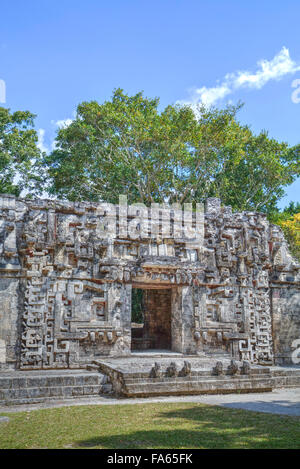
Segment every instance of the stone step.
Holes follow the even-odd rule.
[[[271,379],[272,378],[271,374],[252,374],[250,375],[238,375],[234,376],[228,375],[217,376],[211,375],[200,376],[176,377],[167,377],[163,376],[159,378],[152,378],[148,375],[143,377],[132,377],[128,378],[123,375],[125,383],[132,384],[158,382],[172,383],[190,382],[195,382],[211,380],[212,381],[218,381],[222,380],[226,381],[242,379],[254,379],[263,378],[267,378]]]
[[[269,391],[275,388],[282,387],[296,387],[300,386],[300,377],[298,373],[290,372],[288,376],[281,376],[273,377],[269,370],[263,373],[259,372],[248,375],[222,376],[196,376],[165,378],[167,377],[153,379],[148,377],[130,378],[124,376],[123,393],[129,397],[160,395],[185,394],[219,393],[230,392],[256,392]]]
[[[142,372],[127,372],[120,370],[124,379],[132,379],[149,378],[149,370]],[[213,372],[212,374],[212,369],[208,369],[204,370],[192,370],[189,377],[193,379],[197,379],[207,377],[214,377]],[[250,372],[251,376],[264,375],[270,375],[270,368],[261,368],[252,368]],[[232,376],[227,374],[225,369],[224,376]],[[236,376],[243,376],[245,375],[239,374]],[[165,370],[162,371],[163,375],[165,374]],[[167,377],[163,377],[167,379]]]
[[[291,387],[289,386],[295,387],[300,386],[300,375],[292,376],[293,375],[290,375],[286,376],[277,376],[273,377],[275,384],[276,387]]]
[[[300,386],[300,368],[287,367],[283,368],[251,364],[250,373],[243,375],[242,362],[236,362],[238,366],[238,374],[231,375],[229,366],[231,361],[227,359],[222,361],[223,367],[223,374],[215,376],[214,371],[217,361],[215,355],[213,359],[209,359],[201,357],[185,357],[175,360],[178,377],[168,377],[166,371],[171,363],[170,357],[158,361],[160,366],[158,378],[152,378],[151,374],[155,360],[149,359],[149,357],[143,359],[129,358],[95,360],[94,363],[99,367],[99,371],[110,377],[113,390],[117,395],[130,397],[141,396],[145,397],[156,395],[219,393],[255,392],[269,391],[276,387]],[[180,377],[185,360],[191,364],[191,374]]]
[[[32,372],[32,376],[30,372],[16,372],[12,373],[4,373],[0,375],[0,405],[22,404],[43,402],[49,399],[66,399],[93,396],[97,396],[102,393],[110,392],[109,386],[106,382],[104,375],[97,373],[90,373],[86,372],[76,373],[55,373],[47,374],[47,372],[42,373]]]
[[[273,378],[260,378],[254,379],[233,379],[223,380],[225,379],[210,380],[186,381],[160,382],[146,381],[148,382],[134,384],[125,382],[123,388],[123,395],[130,397],[161,395],[190,394],[226,393],[243,392],[270,392],[274,387]]]
[[[272,374],[274,377],[287,376],[296,376],[300,377],[300,369],[298,370],[292,369],[294,370],[272,370]]]
[[[87,366],[86,364],[86,369],[89,371],[98,371],[99,369],[99,365],[93,364],[88,364]]]
[[[285,376],[274,377],[269,370],[262,373],[259,369],[257,374],[252,371],[250,375],[220,376],[206,375],[208,376],[197,376],[193,375],[186,377],[172,377],[150,378],[149,375],[146,377],[130,377],[123,375],[124,381],[126,387],[133,385],[147,387],[155,386],[157,384],[165,386],[184,386],[190,382],[192,386],[198,382],[201,388],[201,383],[210,383],[216,386],[223,383],[228,383],[239,384],[248,381],[250,381],[256,384],[259,380],[268,379],[272,386],[273,387],[295,387],[300,386],[300,377],[298,373],[296,374],[290,373],[289,375]]]

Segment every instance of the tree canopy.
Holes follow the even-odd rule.
[[[34,172],[34,165],[39,161],[41,156],[40,151],[37,145],[38,139],[37,133],[34,129],[34,115],[28,111],[18,111],[11,113],[9,109],[0,106],[0,193],[7,193],[19,196],[23,188],[30,192],[34,192],[38,187],[39,176]]]
[[[78,107],[76,117],[69,126],[60,129],[56,139],[56,149],[44,159],[50,180],[49,193],[70,200],[103,200],[116,203],[120,194],[127,194],[129,202],[142,202],[148,205],[152,202],[178,203],[203,201],[206,197],[219,197],[226,204],[238,210],[258,210],[270,213],[275,210],[277,201],[284,193],[284,187],[292,183],[300,173],[299,147],[292,148],[269,137],[264,130],[256,136],[248,126],[241,124],[237,119],[237,114],[241,106],[228,106],[224,109],[199,107],[196,113],[190,106],[170,105],[159,112],[159,100],[144,97],[142,92],[130,97],[119,88],[113,92],[112,99],[101,104],[95,101],[81,103]]]
[[[196,111],[189,106],[170,105],[160,111],[158,98],[147,98],[141,92],[131,96],[118,89],[113,92],[112,98],[102,104],[95,101],[79,103],[76,116],[69,126],[65,126],[58,131],[55,149],[49,155],[41,153],[38,147],[38,138],[34,126],[34,115],[28,111],[13,112],[0,106],[0,192],[19,195],[24,188],[27,196],[45,194],[64,199],[118,202],[119,196],[126,193],[129,203],[142,202],[149,206],[152,202],[171,203],[202,202],[208,197],[217,197],[235,210],[256,210],[266,212],[272,221],[287,219],[299,210],[299,206],[290,206],[284,214],[278,215],[277,203],[284,193],[284,188],[293,182],[300,173],[300,146],[292,147],[269,137],[264,130],[257,135],[246,125],[242,125],[237,118],[241,105],[227,107],[223,109],[199,107]]]
[[[300,261],[300,203],[289,202],[291,203],[281,211],[278,211],[271,214],[269,216],[270,221],[280,226],[282,229],[287,240],[288,241],[291,253]]]
[[[281,227],[289,244],[290,249],[292,254],[300,261],[300,209],[299,212],[294,214],[288,218],[283,217],[278,219],[276,223]]]

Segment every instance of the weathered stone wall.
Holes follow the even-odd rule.
[[[291,353],[300,346],[300,296],[299,269],[289,254],[287,244],[283,237],[282,232],[276,227],[272,227],[271,235],[273,240],[272,251],[272,268],[270,278],[273,329],[274,347],[274,351],[276,363],[281,364],[290,363],[291,359]],[[300,357],[300,352],[298,357],[298,364]]]
[[[281,364],[289,363],[291,360],[291,349],[300,348],[300,290],[299,288],[287,285],[281,288],[272,288],[272,295],[273,317],[273,332],[275,357],[276,363]],[[300,360],[300,352],[298,357]]]
[[[172,350],[193,354],[222,353],[257,363],[287,362],[291,361],[292,341],[300,337],[299,322],[299,268],[288,252],[283,236],[278,227],[270,225],[263,214],[248,212],[232,214],[230,207],[222,207],[218,199],[207,199],[205,216],[205,238],[197,244],[185,243],[179,231],[187,225],[176,220],[176,211],[171,211],[171,232],[164,231],[162,210],[157,219],[151,218],[150,208],[140,212],[137,208],[111,207],[107,204],[77,203],[43,200],[25,200],[3,195],[0,199],[0,367],[14,367],[23,369],[72,368],[82,367],[93,358],[108,355],[129,355],[131,347],[131,288],[159,288],[171,289],[171,334]],[[147,236],[145,230],[138,232],[134,238],[123,228],[121,214],[130,223],[139,217],[136,226],[148,224],[156,227],[156,231]],[[117,217],[117,230],[113,233],[113,211]]]

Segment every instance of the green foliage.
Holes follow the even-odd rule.
[[[268,217],[271,222],[280,226],[284,233],[286,239],[288,243],[290,251],[295,258],[300,262],[300,203],[290,202],[289,206],[285,207],[282,211],[278,210],[271,212]]]
[[[280,224],[283,222],[288,220],[292,217],[298,213],[300,213],[300,203],[298,202],[296,203],[291,201],[290,204],[281,211],[279,210],[273,212],[275,213],[270,214],[268,218],[272,223],[281,225]]]
[[[285,237],[289,244],[290,250],[294,257],[300,262],[300,211],[291,216],[287,219],[279,220],[278,223],[282,229],[285,235]]]
[[[56,140],[57,148],[45,160],[51,181],[49,192],[61,198],[72,200],[102,200],[117,203],[119,194],[126,194],[130,203],[142,202],[148,205],[152,202],[166,202],[170,203],[199,202],[213,196],[221,198],[222,202],[238,210],[258,210],[270,213],[275,210],[276,203],[284,192],[283,188],[294,181],[299,173],[299,148],[289,148],[287,144],[269,138],[265,131],[256,136],[248,127],[237,122],[236,116],[241,106],[229,106],[222,110],[200,106],[196,114],[189,106],[169,105],[159,113],[159,100],[146,98],[141,92],[131,97],[118,88],[114,92],[111,100],[100,104],[95,101],[81,103],[77,109],[77,116],[69,127],[60,129]]]
[[[132,322],[140,324],[142,324],[144,320],[143,309],[143,290],[141,289],[134,289],[136,288],[132,289],[132,314],[131,318]]]
[[[34,169],[34,165],[40,160],[40,151],[37,146],[38,137],[36,131],[33,129],[34,115],[27,111],[19,111],[11,113],[9,109],[0,107],[0,193],[8,193],[18,196],[22,189],[26,189],[30,192],[34,192],[38,188],[40,177]]]

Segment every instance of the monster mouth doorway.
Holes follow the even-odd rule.
[[[171,288],[161,288],[157,289],[149,288],[133,288],[132,293],[132,312],[131,335],[131,350],[171,350],[172,346],[171,322],[172,320],[172,305],[171,296],[172,292]]]

